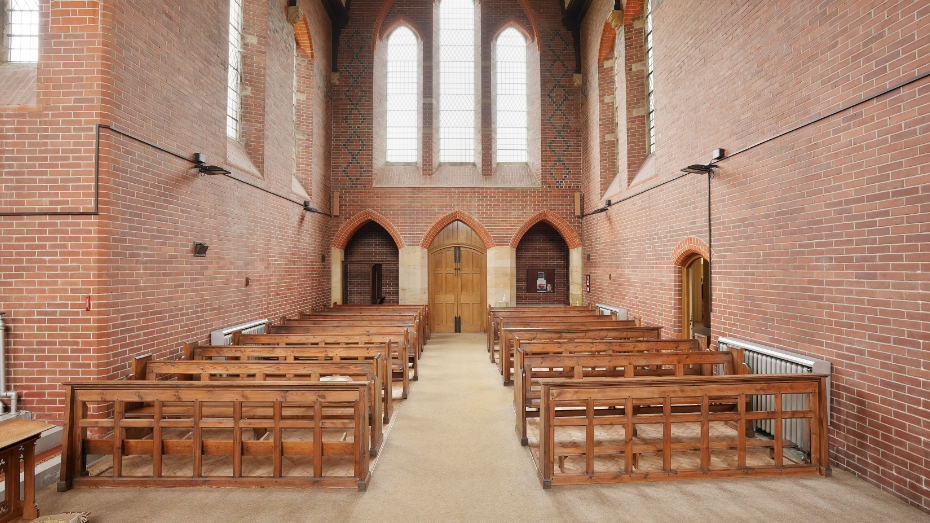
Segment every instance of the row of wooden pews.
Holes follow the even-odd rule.
[[[65,383],[66,405],[60,492],[75,487],[154,486],[177,487],[203,486],[256,487],[333,487],[366,489],[371,475],[370,458],[378,454],[400,401],[408,397],[410,381],[417,379],[417,362],[430,335],[428,306],[336,306],[320,312],[300,313],[298,319],[283,318],[265,334],[233,333],[233,345],[211,346],[193,342],[184,345],[181,360],[157,360],[148,355],[136,358],[129,380]]]
[[[587,307],[488,308],[488,350],[506,384],[514,383],[515,429],[523,445],[529,445],[544,489],[559,484],[647,481],[698,478],[813,474],[830,474],[826,426],[827,412],[827,375],[753,375],[743,362],[742,350],[712,351],[697,340],[662,340],[660,328],[642,325],[639,320],[619,321],[614,316],[601,316]],[[786,423],[804,423],[807,436],[803,441],[788,441],[784,436]],[[755,435],[754,421],[774,420],[775,434],[768,438]],[[752,412],[753,396],[771,396],[773,411]],[[805,405],[791,410],[787,405]]]

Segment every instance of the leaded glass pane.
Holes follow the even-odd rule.
[[[442,0],[439,7],[439,69],[440,75],[439,118],[440,162],[475,162],[475,27],[474,0]]]
[[[40,8],[38,0],[12,0],[9,5],[7,35],[8,33],[8,54],[7,59],[11,62],[38,62],[39,52]]]
[[[416,36],[409,28],[401,26],[394,30],[388,40],[387,63],[387,133],[386,158],[388,162],[418,162],[418,106],[419,102],[418,83],[419,66],[418,61],[418,48]]]

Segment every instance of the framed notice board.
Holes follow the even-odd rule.
[[[527,276],[526,293],[555,293],[555,269],[527,269]]]

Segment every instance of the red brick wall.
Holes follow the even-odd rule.
[[[207,338],[209,330],[248,319],[272,318],[323,305],[329,301],[329,263],[321,257],[329,253],[330,219],[301,210],[302,197],[291,192],[293,145],[293,31],[284,18],[286,1],[280,0],[252,9],[251,25],[266,36],[259,41],[263,63],[249,73],[267,83],[261,104],[266,117],[261,136],[263,176],[259,180],[233,168],[233,175],[299,202],[293,203],[223,176],[198,176],[189,163],[107,130],[101,130],[100,215],[83,217],[2,217],[0,232],[0,310],[8,312],[11,386],[21,392],[22,406],[45,420],[61,418],[61,381],[77,378],[126,377],[132,357],[149,352],[161,357],[177,353],[183,341]],[[191,2],[164,0],[158,3],[129,0],[117,2],[86,2],[92,21],[73,26],[78,2],[60,3],[42,33],[36,109],[1,112],[4,183],[0,212],[93,210],[94,123],[103,122],[184,155],[205,152],[210,163],[223,164],[226,157],[225,129],[227,1]],[[315,54],[313,84],[303,83],[308,103],[328,122],[329,45]],[[328,153],[310,155],[299,167],[317,206],[328,210]],[[330,42],[330,22],[320,3],[301,2],[314,41]],[[329,126],[317,125],[305,130],[323,151],[329,150]],[[211,246],[206,259],[191,256],[191,242],[202,239]],[[92,311],[85,311],[84,298],[91,295]]]
[[[568,266],[569,249],[565,241],[554,228],[544,222],[540,222],[529,229],[520,241],[516,249],[516,293],[517,305],[569,305]],[[551,269],[555,271],[554,293],[537,293],[534,286],[527,289],[527,269]]]
[[[349,241],[345,249],[345,262],[348,266],[348,279],[347,284],[349,303],[356,304],[371,304],[371,265],[382,264],[382,291],[386,304],[397,304],[399,297],[399,250],[392,237],[385,229],[375,222],[368,222],[359,229]]]
[[[0,311],[6,312],[9,387],[19,392],[21,404],[42,416],[48,412],[60,412],[61,396],[59,382],[77,379],[94,379],[102,375],[105,316],[98,306],[105,295],[105,275],[99,270],[104,260],[100,217],[58,215],[0,216]],[[53,10],[49,1],[42,1],[40,61],[36,69],[36,105],[0,107],[0,168],[3,180],[0,195],[0,213],[94,212],[94,124],[105,120],[98,103],[104,87],[102,57],[86,53],[103,45],[96,2],[57,3]],[[91,295],[93,311],[85,311],[84,299]]]
[[[914,505],[930,511],[930,397],[927,393],[930,376],[930,318],[922,304],[929,300],[927,249],[930,158],[926,150],[930,101],[930,80],[924,80],[723,161],[712,183],[713,245],[713,337],[734,336],[829,360],[833,365],[833,409],[829,437],[834,465],[853,472]],[[706,177],[693,175],[671,181],[685,165],[709,161],[711,150],[720,146],[732,152],[928,70],[930,11],[925,2],[907,1],[877,5],[857,0],[818,5],[797,1],[772,4],[744,1],[723,11],[711,0],[688,0],[679,2],[654,2],[657,121],[656,180],[633,187],[614,199],[630,197],[604,213],[584,219],[585,273],[592,274],[592,292],[584,294],[586,303],[605,303],[623,307],[647,322],[664,326],[669,337],[680,333],[680,271],[671,258],[680,242],[692,236],[708,242]],[[585,143],[585,165],[597,163],[597,150],[589,139]],[[585,34],[585,57],[595,53],[597,39]],[[662,180],[668,183],[634,197],[638,192]],[[603,9],[599,0],[593,3],[589,17]],[[602,27],[603,19],[586,21],[586,27]],[[585,179],[585,187],[596,187],[597,179]],[[582,119],[595,114],[582,107]]]

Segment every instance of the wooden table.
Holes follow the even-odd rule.
[[[41,433],[53,426],[42,422],[17,419],[0,422],[0,466],[5,474],[5,499],[0,506],[0,523],[4,523],[18,519],[32,520],[38,517],[38,508],[35,502],[35,445]],[[19,483],[21,459],[23,461],[24,483],[24,499],[20,501]]]

